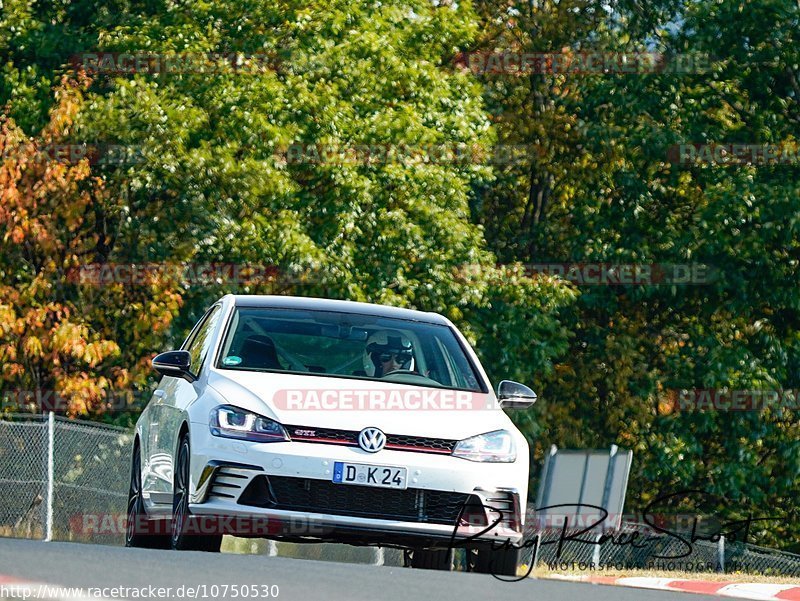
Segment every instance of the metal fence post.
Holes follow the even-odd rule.
[[[596,538],[592,556],[592,563],[595,568],[597,568],[600,566],[601,554],[601,544],[600,542],[603,536],[601,532]]]
[[[721,535],[719,538],[717,549],[718,553],[718,572],[725,573],[725,537]]]
[[[535,535],[535,541],[532,559],[532,567],[530,573],[534,573],[538,565],[540,548],[541,542],[541,532],[537,532]]]
[[[54,412],[50,411],[48,415],[47,432],[47,477],[46,522],[46,532],[45,541],[48,542],[52,541],[53,533],[53,505],[54,483]]]

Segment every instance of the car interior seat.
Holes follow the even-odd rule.
[[[239,352],[242,361],[239,367],[262,369],[284,369],[279,361],[274,341],[269,337],[265,335],[256,335],[250,337],[245,340]]]

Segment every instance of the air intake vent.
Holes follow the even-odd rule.
[[[264,484],[251,484],[239,500],[240,504],[284,510],[390,520],[454,525],[469,494],[418,489],[395,490],[353,485],[342,485],[323,480],[277,476],[260,476],[254,480],[263,480]],[[262,496],[257,495],[259,489]]]
[[[229,498],[234,499],[238,497],[249,476],[249,470],[228,466],[221,466],[215,474],[209,490],[209,498]]]

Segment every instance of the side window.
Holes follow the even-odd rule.
[[[221,307],[217,305],[210,310],[186,347],[191,356],[191,370],[194,376],[198,376],[212,344],[212,335],[217,324],[221,313]]]

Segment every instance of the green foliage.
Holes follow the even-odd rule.
[[[490,145],[492,140],[477,85],[468,76],[441,69],[441,55],[468,41],[471,30],[468,8],[434,7],[425,3],[364,5],[353,2],[314,7],[299,4],[251,2],[234,13],[213,2],[157,17],[143,15],[101,36],[102,50],[120,51],[146,47],[150,52],[195,53],[242,51],[246,55],[275,56],[276,69],[253,75],[223,64],[212,73],[180,73],[115,79],[108,89],[99,89],[84,124],[85,136],[142,146],[147,162],[108,176],[129,190],[119,248],[132,259],[217,261],[275,265],[284,273],[311,271],[303,292],[422,307],[443,311],[475,299],[470,289],[455,282],[451,273],[461,265],[488,262],[480,230],[467,220],[470,187],[491,177],[487,169],[476,165],[418,160],[317,160],[317,152],[374,146],[385,149]],[[252,35],[233,34],[251,29]]]
[[[648,16],[623,3],[602,14],[581,3],[519,3],[513,32],[486,38],[485,49],[512,48],[521,52],[633,52],[648,49],[668,54],[710,55],[710,68],[698,73],[610,74],[536,74],[526,77],[484,75],[487,104],[497,115],[498,139],[536,147],[529,163],[505,171],[483,198],[478,211],[492,249],[505,260],[528,262],[597,262],[609,264],[705,264],[714,267],[714,278],[705,285],[585,286],[575,306],[560,319],[572,335],[569,350],[546,378],[536,421],[543,435],[535,451],[540,458],[549,445],[603,447],[616,443],[635,450],[630,507],[643,507],[661,490],[701,488],[719,497],[684,509],[703,513],[778,514],[787,520],[763,526],[761,541],[778,544],[796,530],[792,517],[800,484],[797,411],[677,413],[671,409],[678,389],[780,390],[798,388],[798,217],[800,213],[798,165],[680,165],[670,161],[670,148],[677,144],[795,144],[798,120],[797,9],[791,1],[745,4],[740,2],[691,2],[660,15],[657,6]],[[487,23],[497,24],[504,16],[489,8],[482,12]]]

